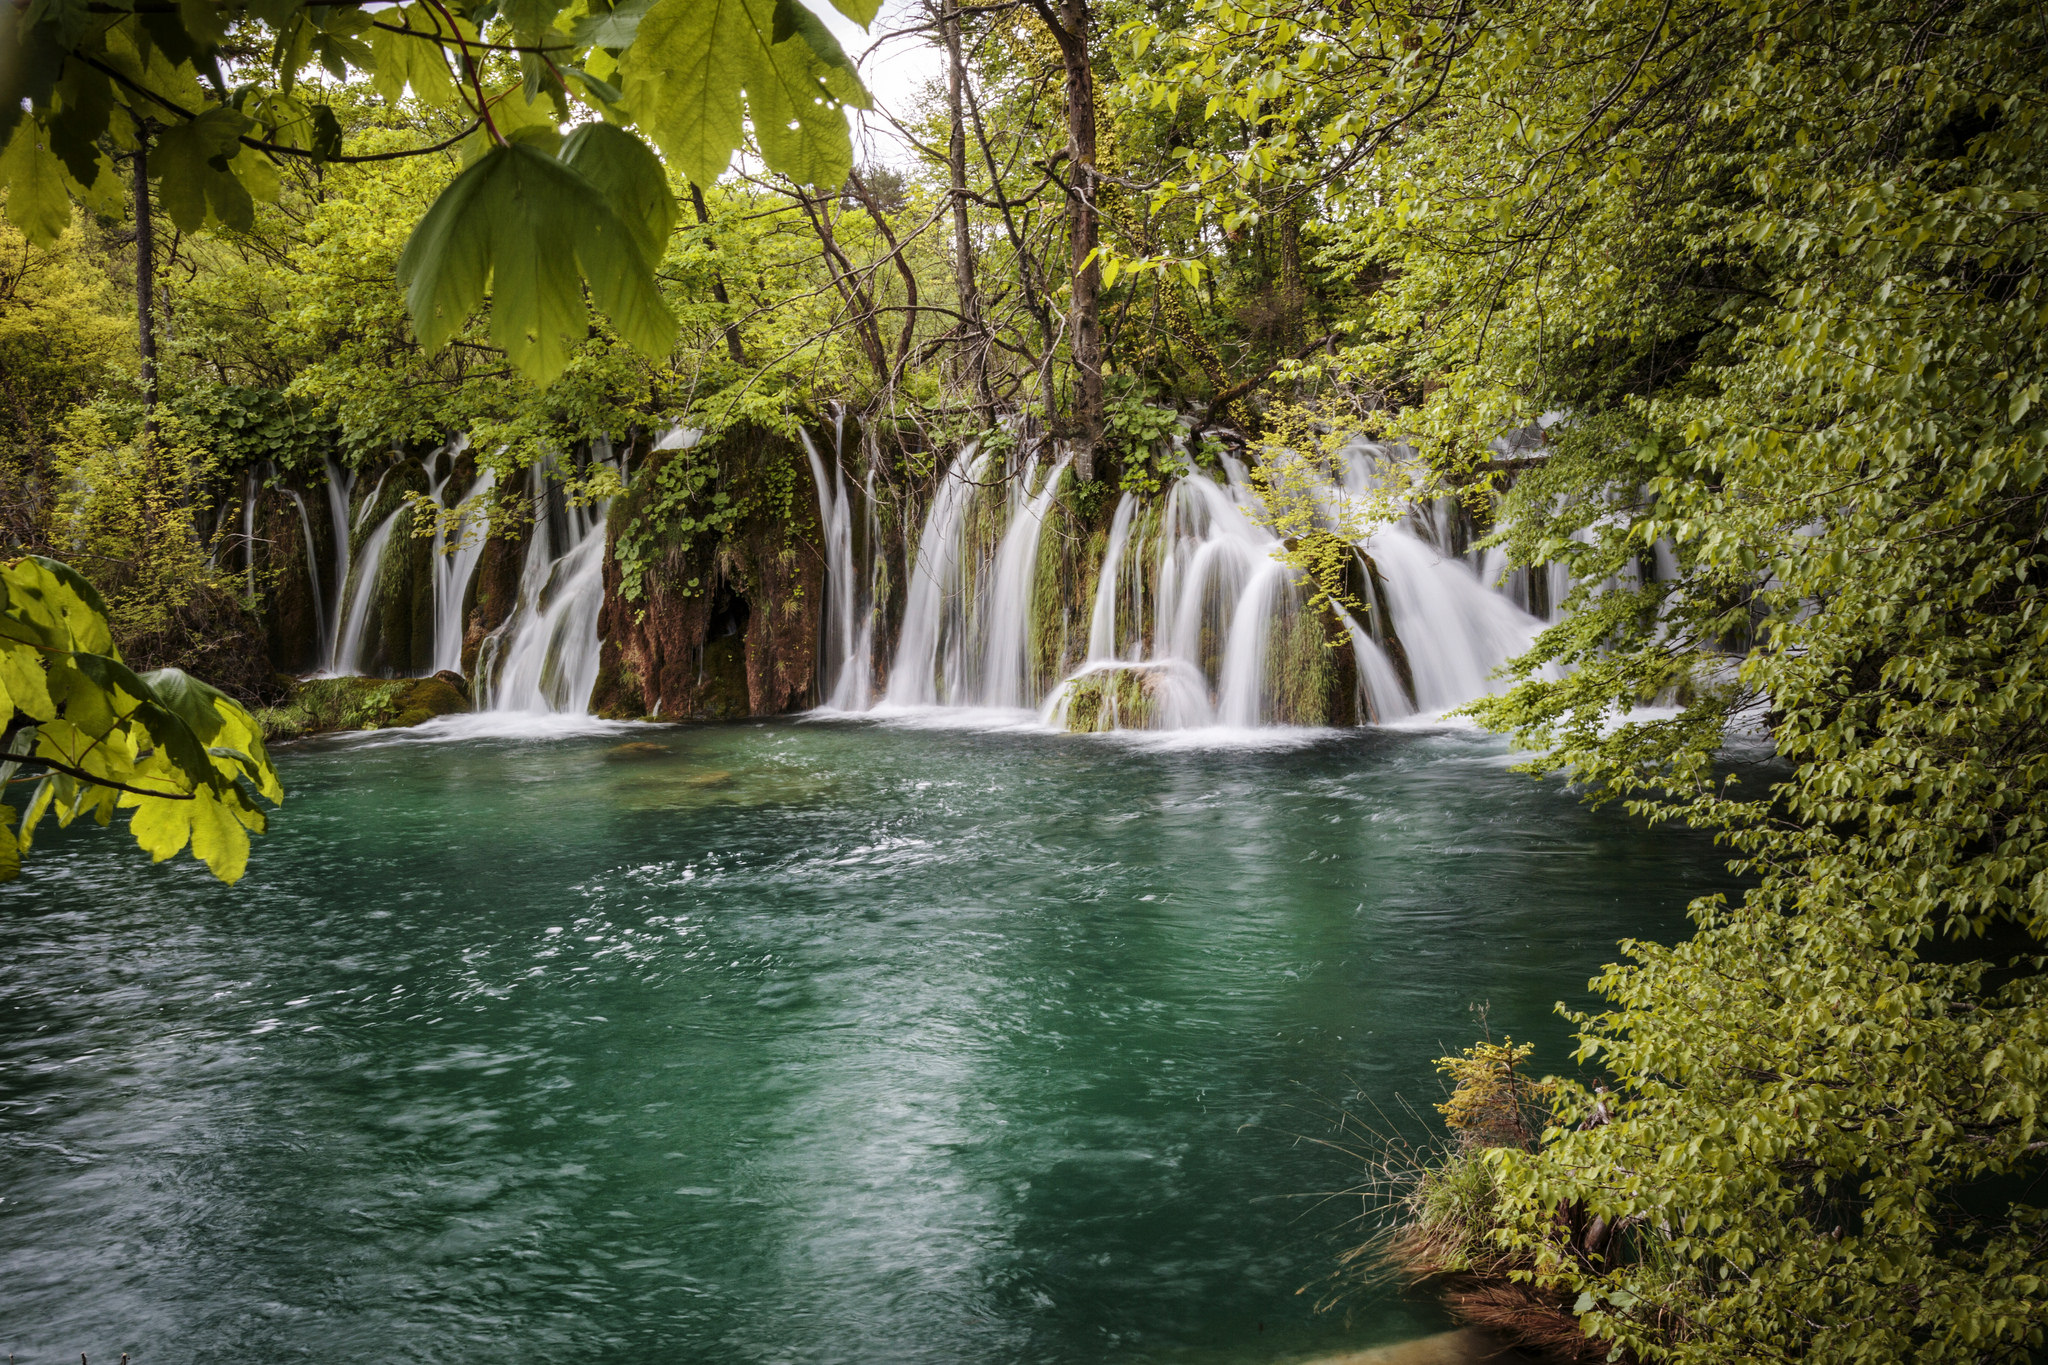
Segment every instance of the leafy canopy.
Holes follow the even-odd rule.
[[[584,283],[625,342],[654,357],[667,353],[676,325],[652,281],[676,213],[668,178],[644,134],[690,179],[704,185],[720,176],[751,125],[764,162],[801,183],[836,188],[853,166],[844,108],[869,106],[850,59],[800,0],[434,0],[384,7],[298,0],[32,1],[1,20],[0,173],[9,218],[38,245],[52,244],[69,224],[71,198],[111,212],[123,195],[115,160],[142,150],[162,210],[182,232],[208,225],[249,230],[256,202],[276,200],[284,161],[347,162],[459,148],[468,165],[421,220],[400,265],[414,328],[427,347],[443,344],[488,293],[493,305],[492,339],[524,374],[541,383],[558,375],[587,328]],[[411,101],[454,120],[455,136],[421,149],[350,153],[339,118],[301,79],[316,64],[337,79],[365,75],[388,102]],[[870,23],[880,0],[833,0],[855,22]]]

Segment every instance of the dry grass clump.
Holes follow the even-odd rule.
[[[1407,1289],[1434,1291],[1456,1317],[1539,1359],[1557,1362],[1608,1360],[1613,1344],[1587,1337],[1566,1297],[1541,1285],[1528,1252],[1504,1250],[1494,1235],[1501,1225],[1501,1178],[1491,1151],[1534,1151],[1551,1114],[1549,1088],[1520,1071],[1534,1048],[1508,1041],[1484,1042],[1436,1064],[1452,1083],[1450,1096],[1438,1106],[1448,1136],[1420,1143],[1346,1119],[1352,1130],[1347,1148],[1364,1159],[1369,1176],[1355,1192],[1378,1204],[1387,1220],[1371,1238],[1342,1255],[1338,1290],[1324,1302],[1337,1302],[1352,1287],[1393,1282]],[[1560,1231],[1577,1243],[1604,1241],[1602,1228],[1579,1226],[1573,1210],[1559,1209]]]

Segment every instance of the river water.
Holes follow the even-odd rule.
[[[1430,1303],[1377,1290],[1334,1314],[1313,1311],[1337,1252],[1360,1237],[1358,1200],[1314,1198],[1357,1180],[1357,1165],[1319,1142],[1337,1106],[1384,1111],[1418,1134],[1441,1092],[1430,1059],[1473,1038],[1475,1002],[1553,1068],[1568,1062],[1553,1001],[1575,1001],[1621,935],[1678,936],[1689,896],[1730,884],[1706,840],[1583,809],[1559,787],[1509,773],[1502,743],[1458,730],[1265,736],[1255,748],[849,721],[502,733],[469,722],[298,745],[278,755],[290,796],[237,888],[219,888],[188,860],[151,867],[121,831],[51,832],[0,902],[0,1349],[30,1361],[132,1361],[1270,1362],[1409,1337],[1445,1326]]]

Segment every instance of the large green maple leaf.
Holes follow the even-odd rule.
[[[623,93],[638,123],[693,182],[708,185],[722,174],[742,140],[745,117],[751,115],[762,154],[770,168],[803,184],[836,188],[852,167],[851,141],[842,107],[871,107],[851,64],[819,21],[794,0],[657,0],[638,21],[635,37],[620,62]]]
[[[621,338],[652,358],[667,354],[676,327],[655,286],[651,269],[674,213],[654,158],[631,135],[616,130],[571,141],[564,158],[552,154],[545,129],[496,148],[472,164],[443,192],[414,231],[399,260],[398,273],[420,342],[433,350],[455,335],[489,291],[492,299],[491,337],[515,365],[539,383],[560,375],[575,344],[588,335],[583,280]],[[632,151],[617,146],[614,137],[633,144]]]

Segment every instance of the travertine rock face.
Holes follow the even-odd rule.
[[[655,453],[635,475],[634,490],[615,507],[609,519],[600,675],[591,707],[600,715],[712,720],[784,714],[817,704],[820,611],[824,598],[824,562],[816,504],[802,450],[778,435],[753,428],[728,432],[709,448]],[[672,460],[714,461],[718,472],[699,496],[708,505],[659,510],[651,490],[660,486],[661,463]],[[642,576],[642,601],[626,600],[618,541],[641,518],[657,518],[655,545]],[[738,514],[710,533],[684,525],[711,519],[709,501],[720,493]]]

